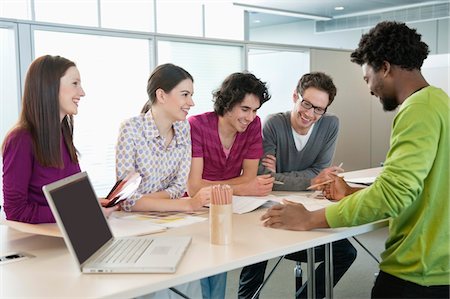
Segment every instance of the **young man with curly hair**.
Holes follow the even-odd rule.
[[[381,256],[380,271],[372,291],[372,298],[449,298],[450,272],[450,235],[449,231],[450,215],[449,169],[450,163],[450,98],[443,90],[429,85],[422,75],[420,69],[429,52],[428,47],[417,32],[402,23],[392,22],[381,22],[362,37],[358,47],[351,55],[351,61],[362,66],[363,75],[371,94],[379,98],[385,110],[393,110],[401,106],[393,122],[390,145],[382,172],[371,186],[364,189],[352,188],[336,175],[333,182],[325,189],[326,197],[342,201],[338,204],[310,213],[301,204],[288,203],[270,208],[262,218],[265,226],[295,230],[308,230],[321,227],[338,227],[359,225],[390,217],[389,235]]]
[[[257,172],[259,161],[263,154],[261,127],[261,122],[256,113],[263,103],[269,100],[270,96],[265,83],[250,73],[232,73],[223,82],[220,88],[213,93],[214,103],[214,111],[190,117],[189,121],[191,128],[192,150],[192,160],[188,183],[188,192],[192,197],[203,187],[216,184],[228,184],[232,186],[234,195],[246,195],[261,196],[269,194],[272,190],[274,178],[270,174],[257,176]],[[201,280],[202,286],[203,298],[225,298],[226,273],[223,273]]]

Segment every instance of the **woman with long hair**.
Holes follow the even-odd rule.
[[[79,101],[85,94],[81,84],[80,74],[74,62],[60,56],[45,55],[34,60],[30,66],[25,81],[21,113],[17,123],[6,136],[2,147],[3,165],[3,183],[4,209],[8,220],[32,223],[48,223],[55,222],[53,215],[42,191],[42,186],[74,174],[80,171],[76,149],[73,143],[73,115],[77,114]],[[111,208],[106,211],[110,211],[116,208]]]
[[[139,115],[125,121],[121,126],[117,145],[116,158],[116,170],[118,179],[122,179],[132,170],[142,175],[142,181],[137,191],[132,196],[122,203],[122,208],[126,211],[191,211],[200,209],[209,202],[210,192],[210,187],[201,189],[194,197],[184,197],[191,163],[191,143],[189,123],[186,119],[189,110],[194,104],[192,97],[193,93],[193,77],[181,67],[169,63],[157,66],[149,77],[147,86],[148,100]]]
[[[149,77],[147,86],[148,100],[139,115],[127,120],[121,125],[116,152],[116,165],[117,179],[122,179],[131,171],[139,173],[142,179],[137,191],[132,196],[122,203],[123,210],[128,211],[191,211],[200,209],[210,202],[210,187],[203,188],[193,197],[183,197],[186,191],[187,183],[191,162],[191,146],[190,127],[186,118],[189,111],[194,104],[192,97],[193,93],[193,77],[181,67],[169,63],[157,66]],[[180,291],[192,298],[202,298],[201,282],[197,280],[175,287]],[[149,295],[144,298],[181,298],[177,294],[169,290],[163,290]]]

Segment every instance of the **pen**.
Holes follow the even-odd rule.
[[[338,166],[338,168],[341,168],[343,166],[343,162],[341,162]]]
[[[335,180],[330,179],[332,180],[328,180],[317,184],[312,185],[307,188],[307,190],[313,189],[319,186],[327,184],[332,182]]]
[[[278,185],[284,185],[284,182],[276,180],[273,182],[273,184]],[[266,173],[271,175],[271,177],[274,177],[275,173],[271,171],[266,168]]]

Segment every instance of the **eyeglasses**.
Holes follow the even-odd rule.
[[[304,99],[302,99],[301,103],[300,103],[302,107],[308,110],[312,108],[314,108],[314,113],[318,115],[322,115],[326,112],[327,108],[324,108],[315,106],[308,101]]]

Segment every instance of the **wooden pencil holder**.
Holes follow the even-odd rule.
[[[210,240],[211,244],[220,245],[226,245],[232,243],[232,212],[233,214],[232,204],[211,204],[210,207]]]

